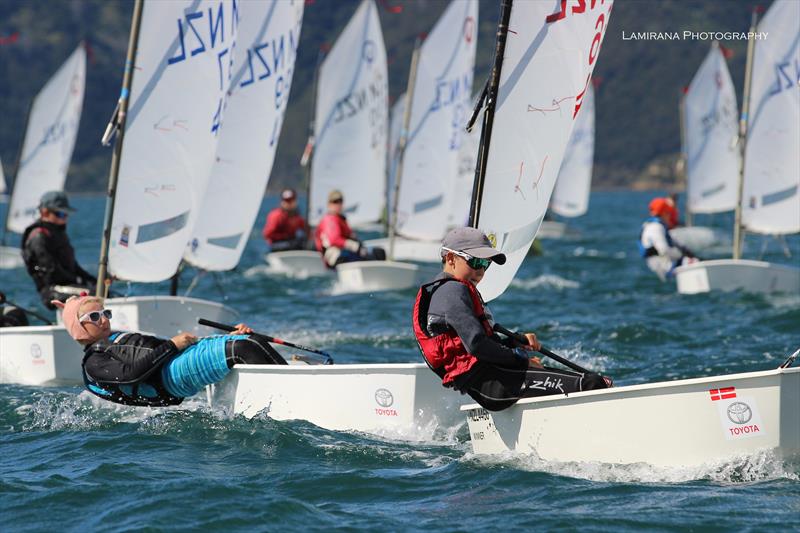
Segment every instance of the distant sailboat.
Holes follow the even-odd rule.
[[[681,113],[685,160],[687,191],[686,213],[687,226],[672,229],[670,233],[675,240],[692,250],[705,248],[721,241],[721,236],[711,228],[690,224],[696,214],[706,214],[732,211],[736,204],[736,186],[742,157],[737,145],[737,108],[735,90],[723,53],[718,43],[714,41],[709,52],[693,78],[682,100]]]
[[[201,269],[215,271],[233,269],[239,262],[260,207],[271,173],[292,82],[301,29],[304,3],[300,1],[271,0],[242,4],[243,15],[239,23],[234,71],[230,83],[229,94],[212,173],[200,210],[202,214],[194,228],[190,244],[183,255],[187,262]],[[260,58],[270,58],[266,66]]]
[[[26,227],[38,219],[40,198],[46,191],[63,190],[69,165],[72,157],[81,117],[85,87],[86,67],[86,52],[82,42],[33,99],[29,112],[23,140],[13,182],[3,230],[2,245],[6,243],[7,232],[23,233]],[[23,267],[20,250],[14,247],[0,246],[0,269]]]
[[[388,115],[388,78],[386,52],[376,6],[373,0],[363,0],[320,66],[315,114],[315,142],[312,157],[309,224],[315,227],[326,212],[328,193],[335,188],[343,192],[346,208],[345,212],[352,227],[379,222],[384,209]]]
[[[385,212],[388,112],[388,71],[384,40],[374,0],[363,0],[316,71],[315,98],[311,134],[302,163],[307,166],[308,191],[307,220],[309,226],[316,226],[327,211],[327,197],[330,190],[337,189],[344,193],[345,214],[351,227],[375,227]],[[270,252],[266,258],[271,270],[301,277],[326,275],[331,273],[318,252],[307,250]]]
[[[464,142],[467,134],[462,130],[469,113],[477,38],[478,6],[477,0],[451,2],[415,54],[410,74],[404,110],[404,122],[398,144],[390,209],[388,239],[368,242],[386,249],[391,260],[410,260],[429,263],[440,263],[439,251],[441,240],[455,219],[462,225],[467,215],[472,181],[459,180]],[[345,269],[360,283],[367,284],[374,290],[382,288],[401,288],[398,279],[404,279],[407,287],[414,286],[429,273],[414,273],[415,265],[405,263],[359,262],[340,267],[340,283]]]
[[[593,164],[595,137],[595,101],[593,85],[589,85],[584,96],[582,105],[577,117],[561,166],[550,203],[550,211],[562,217],[572,218],[584,215],[588,210]],[[562,238],[567,232],[567,227],[564,222],[553,220],[544,220],[537,236],[541,238]]]
[[[713,290],[738,290],[763,293],[782,292],[800,294],[800,268],[792,265],[741,259],[743,231],[765,235],[781,236],[800,232],[800,159],[797,154],[800,143],[800,85],[795,77],[787,76],[786,69],[800,65],[800,4],[793,0],[775,0],[758,27],[758,31],[769,32],[769,40],[749,41],[747,75],[740,124],[740,148],[743,152],[736,206],[733,258],[699,262],[675,269],[678,292],[686,294],[706,292]]]

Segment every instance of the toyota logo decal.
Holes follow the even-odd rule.
[[[388,407],[392,405],[394,400],[391,392],[388,389],[382,388],[375,391],[375,400],[377,404],[384,408]]]

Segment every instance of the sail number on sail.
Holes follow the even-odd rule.
[[[238,1],[234,0],[229,3],[220,1],[215,13],[215,8],[209,7],[207,11],[184,12],[183,17],[177,19],[177,42],[180,46],[180,52],[167,60],[168,65],[179,63],[210,50],[216,50],[219,73],[219,89],[225,91],[232,76],[233,58],[230,48],[235,45],[235,36],[239,21]],[[218,132],[225,99],[224,94],[218,100],[213,116],[211,130],[216,136]],[[229,38],[230,46],[226,43],[225,26],[225,6],[229,6],[229,12],[230,29]],[[187,58],[187,44],[190,49]]]
[[[585,93],[591,78],[591,68],[598,57],[605,28],[606,20],[606,12],[599,12],[597,16],[594,27],[596,31],[591,43],[588,58],[590,69],[584,88],[576,97],[576,101],[572,119],[576,117],[582,104]],[[566,18],[568,14],[577,16],[587,14],[587,0],[573,0],[568,10],[568,0],[561,0],[559,11],[546,17],[546,24],[555,23]],[[605,5],[605,0],[589,0],[588,13],[595,11],[599,11],[599,7]],[[610,12],[612,2],[608,2],[608,9]]]

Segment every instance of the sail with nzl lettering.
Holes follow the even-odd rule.
[[[685,142],[688,210],[693,213],[714,213],[734,210],[737,200],[737,186],[741,157],[737,141],[738,129],[736,94],[724,55],[718,43],[714,41],[708,54],[690,83],[684,101]]]
[[[470,196],[471,188],[456,190],[460,160],[460,152],[465,136],[464,126],[469,118],[478,28],[478,0],[452,0],[421,46],[412,102],[409,103],[411,112],[401,174],[397,213],[396,230],[402,237],[432,241],[441,240],[447,230],[454,204],[453,196],[460,192],[465,198]]]
[[[506,264],[489,267],[478,287],[485,300],[491,300],[504,292],[526,256],[544,217],[572,129],[591,81],[591,74],[597,62],[613,2],[586,3],[582,10],[570,9],[567,3],[517,1],[512,4],[488,154],[488,159],[479,207],[475,212],[477,225],[507,257]]]
[[[590,83],[587,89],[573,129],[557,179],[550,204],[550,209],[557,214],[564,217],[577,217],[587,213],[591,188],[591,184],[595,138],[595,106],[594,89]]]
[[[115,277],[130,281],[153,282],[168,279],[176,272],[198,216],[214,161],[227,91],[232,75],[234,50],[240,18],[247,16],[241,8],[243,2],[211,0],[194,1],[183,0],[165,2],[149,1],[144,3],[121,157],[109,252],[109,270]]]
[[[766,234],[788,234],[800,232],[800,125],[800,22],[800,4],[795,0],[776,0],[759,23],[759,31],[766,33],[770,38],[756,41],[753,59],[752,82],[747,130],[742,206],[742,223],[748,231]]]
[[[35,97],[31,107],[21,153],[8,208],[7,229],[17,233],[23,233],[26,227],[35,221],[39,216],[38,204],[43,193],[53,190],[63,190],[78,131],[82,110],[85,87],[86,67],[86,52],[82,42]]]
[[[190,244],[183,257],[191,264],[206,270],[230,270],[238,264],[259,210],[274,160],[290,90],[301,29],[304,3],[300,0],[270,0],[261,2],[243,2],[239,4],[240,21],[238,31],[234,73],[231,79],[226,110],[211,176]]]
[[[343,192],[345,213],[351,225],[367,224],[378,221],[383,213],[385,200],[388,115],[388,80],[386,52],[376,6],[373,0],[363,0],[351,19],[320,66],[318,81],[314,136],[316,140],[312,157],[309,216],[311,225],[316,225],[326,211],[328,193],[335,188]]]

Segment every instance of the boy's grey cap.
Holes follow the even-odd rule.
[[[62,191],[48,191],[41,196],[39,207],[55,211],[66,211],[73,212],[77,210],[70,206],[67,195]]]
[[[466,253],[474,257],[483,258],[489,258],[496,263],[501,265],[506,262],[506,256],[493,247],[489,239],[483,232],[478,229],[470,227],[460,227],[454,229],[447,233],[442,242],[442,248],[445,248]],[[443,255],[446,253],[443,249]]]

